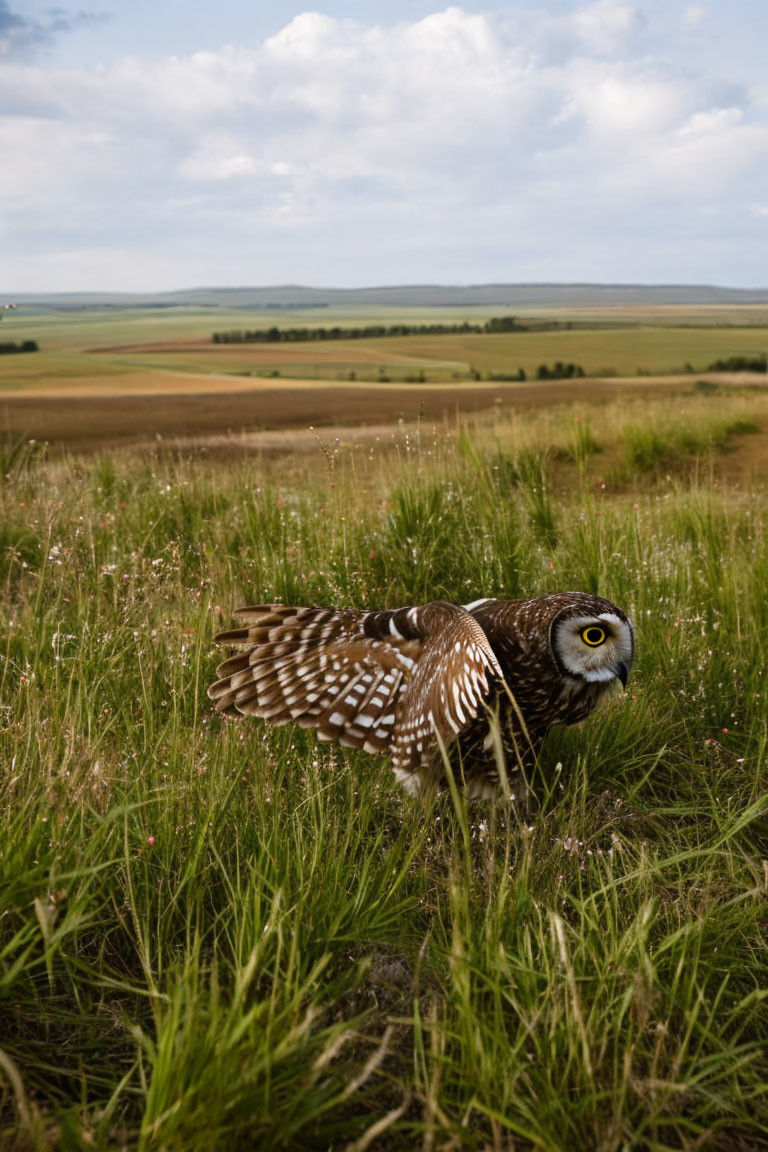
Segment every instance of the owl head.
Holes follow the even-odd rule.
[[[592,684],[606,684],[618,679],[626,688],[634,653],[634,636],[630,621],[621,610],[607,601],[590,597],[591,605],[583,598],[580,604],[567,606],[556,615],[550,626],[549,643],[552,655],[561,672]]]

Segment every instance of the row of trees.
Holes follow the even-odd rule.
[[[550,368],[545,364],[540,365],[537,369],[536,376],[536,380],[547,380],[566,379],[584,377],[585,373],[582,366],[571,362],[565,363],[558,361]]]
[[[554,365],[550,366],[543,364],[539,365],[532,379],[539,381],[578,378],[585,377],[585,371],[581,365],[570,362],[557,361]],[[486,380],[492,382],[526,382],[528,378],[525,368],[519,368],[514,371],[490,371],[484,374],[475,367],[470,367],[469,372],[470,377],[476,381]],[[409,376],[405,379],[410,382],[416,379],[425,380],[424,373],[422,369],[418,377]]]
[[[247,343],[284,343],[390,337],[418,335],[435,335],[481,333],[500,333],[529,330],[527,326],[521,324],[513,317],[495,317],[481,324],[466,322],[454,324],[409,324],[401,323],[389,325],[376,324],[352,327],[304,327],[281,328],[276,326],[260,329],[240,329],[213,333],[212,342],[216,344]]]
[[[39,350],[38,343],[34,340],[26,340],[20,343],[12,342],[4,342],[0,343],[0,355],[34,352]]]
[[[753,372],[768,372],[768,355],[748,356],[739,355],[717,360],[708,366],[708,371],[736,372],[746,371]]]
[[[552,366],[542,364],[537,367],[534,379],[541,381],[584,377],[585,373],[581,365],[570,362],[566,363],[558,361]],[[525,382],[527,378],[526,370],[520,367],[517,371],[509,373],[505,372],[490,372],[487,376],[488,380],[499,382]],[[471,369],[470,374],[474,379],[479,380],[483,378],[481,373],[475,369]]]

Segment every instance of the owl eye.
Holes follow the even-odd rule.
[[[596,647],[602,645],[608,637],[608,634],[604,628],[595,625],[591,625],[580,629],[580,636],[584,643],[591,647]]]

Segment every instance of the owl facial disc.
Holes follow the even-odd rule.
[[[550,634],[550,644],[554,658],[561,670],[567,674],[591,683],[608,683],[617,679],[626,687],[634,652],[633,631],[628,620],[610,612],[605,612],[595,616],[561,614],[553,622]]]

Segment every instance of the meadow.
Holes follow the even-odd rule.
[[[328,439],[305,456],[208,460],[146,451],[48,456],[40,446],[9,440],[0,463],[0,602],[4,641],[0,679],[0,1145],[28,1149],[306,1149],[639,1150],[768,1149],[768,888],[765,664],[768,656],[767,395],[759,390],[694,387],[687,394],[503,412],[403,429],[394,450],[369,442],[346,448]],[[574,587],[604,594],[634,617],[638,655],[629,686],[579,728],[552,731],[532,779],[539,810],[527,818],[508,806],[443,795],[425,808],[401,793],[384,761],[318,744],[306,732],[220,718],[205,695],[219,657],[211,638],[237,604],[262,600],[383,607],[440,598],[464,602],[482,595],[522,596]]]
[[[216,308],[128,309],[60,313],[13,312],[2,326],[4,340],[37,340],[39,353],[0,357],[0,393],[66,391],[74,389],[132,390],[140,377],[152,377],[154,387],[229,377],[279,377],[291,380],[385,382],[440,384],[508,376],[523,369],[530,380],[541,363],[578,362],[588,376],[666,375],[705,371],[713,361],[735,355],[764,356],[768,348],[768,310],[762,306],[717,309],[675,308],[602,309],[582,312],[562,309],[540,314],[539,310],[424,308],[394,311],[364,307],[253,313]],[[555,330],[390,337],[288,344],[213,344],[213,332],[269,327],[352,326],[398,323],[405,315],[409,324],[483,323],[494,316],[515,316],[523,325],[546,321],[573,326]]]
[[[366,307],[255,312],[193,307],[36,312],[28,307],[6,315],[1,335],[12,342],[36,341],[39,352],[0,356],[0,432],[10,439],[23,436],[84,450],[144,440],[283,428],[385,424],[500,406],[525,407],[664,392],[688,392],[698,375],[717,383],[735,383],[731,375],[707,370],[714,362],[732,357],[763,358],[768,350],[768,310],[765,306],[691,307],[682,306],[500,311],[502,319],[513,316],[533,330],[504,333],[466,333],[277,344],[214,344],[213,332],[263,327],[364,326],[375,324],[483,324],[499,312],[499,308],[417,308],[394,310]],[[551,369],[557,362],[578,365],[586,379],[537,380],[541,364]],[[735,377],[740,383],[765,383],[765,372]],[[536,329],[541,323],[560,326],[555,330]]]

